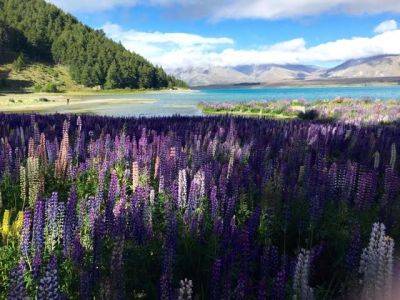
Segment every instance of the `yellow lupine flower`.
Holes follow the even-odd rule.
[[[3,239],[6,239],[7,235],[8,236],[10,229],[9,223],[10,221],[10,212],[9,210],[5,210],[3,215],[2,226],[2,231],[1,229]]]
[[[24,217],[23,211],[19,211],[17,215],[17,217],[12,226],[12,231],[13,235],[18,235],[20,233],[23,223],[23,215]]]

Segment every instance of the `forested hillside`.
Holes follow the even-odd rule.
[[[54,6],[42,0],[0,0],[0,57],[0,64],[6,60],[15,59],[15,54],[22,52],[31,60],[65,65],[69,66],[70,74],[73,80],[80,84],[87,86],[96,86],[100,85],[106,88],[159,88],[185,85],[184,83],[166,74],[162,68],[154,66],[142,57],[125,49],[122,45],[108,39],[102,31],[92,29],[79,22],[77,19]]]

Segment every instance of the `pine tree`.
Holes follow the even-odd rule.
[[[111,89],[116,88],[119,86],[119,82],[118,69],[116,64],[114,60],[108,69],[108,70],[106,78],[105,87],[107,89]]]
[[[18,72],[19,72],[24,69],[25,65],[26,65],[26,61],[25,57],[23,53],[20,53],[16,60],[13,63],[13,69]]]

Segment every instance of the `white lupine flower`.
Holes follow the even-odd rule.
[[[34,207],[34,205],[37,199],[39,192],[40,188],[39,169],[39,161],[38,157],[28,157],[27,163],[27,167],[28,191],[28,196],[30,207]]]
[[[150,190],[149,199],[150,205],[152,206],[154,205],[155,197],[155,190],[153,189]]]
[[[380,155],[378,151],[376,151],[374,155],[374,169],[378,169],[380,162]]]
[[[134,193],[136,189],[139,184],[139,168],[137,160],[132,163],[132,189]]]
[[[230,154],[229,161],[228,165],[227,178],[231,178],[230,177],[232,173],[235,159],[235,148],[232,148]]]
[[[364,249],[361,258],[359,271],[363,277],[362,280],[362,299],[391,299],[392,289],[393,256],[394,243],[393,239],[385,235],[385,225],[381,223],[374,223],[373,226],[368,247]]]
[[[204,171],[200,169],[195,175],[194,178],[195,183],[196,181],[197,190],[199,194],[198,194],[200,198],[204,198],[205,196],[205,175]]]
[[[192,280],[189,280],[185,278],[185,279],[180,281],[180,286],[178,296],[178,300],[190,300],[192,299],[193,289],[193,285]]]
[[[178,182],[178,205],[180,208],[184,208],[186,206],[187,198],[187,178],[186,171],[187,170],[183,169],[179,171]]]
[[[313,290],[309,285],[310,260],[310,251],[302,249],[301,250],[297,258],[296,268],[293,281],[293,290],[294,294],[293,298],[296,299],[306,300],[310,300],[314,299],[314,295]]]
[[[20,191],[21,197],[23,204],[23,208],[25,207],[26,197],[27,199],[26,194],[27,189],[26,180],[26,169],[24,166],[20,166]]]
[[[159,184],[159,191],[157,192],[162,193],[164,192],[164,179],[163,175],[160,175]]]
[[[390,165],[392,169],[394,169],[396,162],[397,157],[397,153],[396,144],[394,143],[392,143],[391,148],[391,152]]]

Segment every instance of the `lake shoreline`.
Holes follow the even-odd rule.
[[[339,98],[347,98],[363,100],[400,100],[400,86],[388,86],[386,87],[329,87],[319,88],[315,87],[299,88],[295,87],[287,88],[261,88],[211,89],[189,90],[147,90],[143,91],[135,90],[113,91],[92,91],[84,93],[79,91],[64,93],[0,93],[0,111],[19,113],[35,112],[42,113],[92,113],[113,116],[153,116],[190,115],[204,115],[197,105],[207,102],[212,104],[250,102],[267,102],[285,100],[299,100],[309,102],[314,102],[320,100],[331,100]],[[69,98],[69,105],[66,103]]]
[[[134,98],[124,99],[107,98],[101,99],[85,99],[83,95],[59,94],[33,93],[35,94],[14,94],[0,95],[0,111],[8,113],[21,113],[36,112],[40,113],[53,112],[89,112],[94,111],[99,108],[104,108],[106,106],[122,105],[127,104],[131,105],[150,104],[157,101],[153,99]]]

